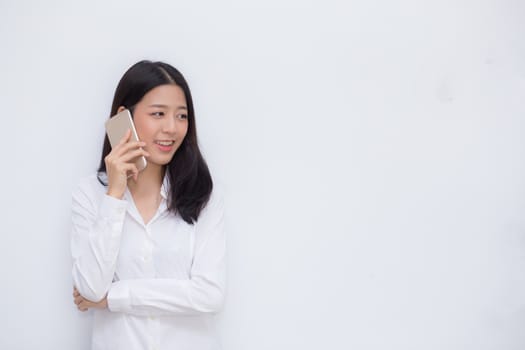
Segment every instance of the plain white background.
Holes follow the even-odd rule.
[[[520,1],[377,0],[373,1],[177,1],[49,2],[12,0],[0,2],[0,93],[2,166],[0,203],[2,211],[0,247],[0,349],[89,349],[90,313],[79,313],[73,305],[69,237],[71,191],[78,179],[96,170],[114,88],[127,67],[141,59],[165,60],[184,72],[193,92],[201,147],[218,184],[226,191],[228,209],[229,287],[225,311],[217,318],[225,350],[290,349],[476,349],[523,349],[525,345],[525,120],[525,4]]]

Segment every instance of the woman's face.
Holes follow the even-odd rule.
[[[147,159],[148,163],[159,165],[164,165],[168,164],[183,141],[188,129],[188,113],[185,96],[183,91],[179,86],[171,84],[167,84],[156,87],[148,92],[139,102],[134,108],[133,117],[136,130],[140,141],[146,142],[144,149],[151,154]]]

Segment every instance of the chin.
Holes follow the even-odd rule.
[[[162,157],[162,159],[147,159],[148,164],[151,164],[160,166],[164,166],[168,165],[171,161],[173,157],[169,157],[169,158]]]

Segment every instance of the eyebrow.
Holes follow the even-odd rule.
[[[166,108],[168,108],[168,106],[163,104],[152,104],[147,107],[151,107]],[[178,106],[177,109],[182,109],[187,110],[187,107],[185,106]]]

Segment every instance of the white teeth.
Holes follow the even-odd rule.
[[[175,142],[171,141],[156,141],[157,144],[165,146],[169,146],[173,144]]]

